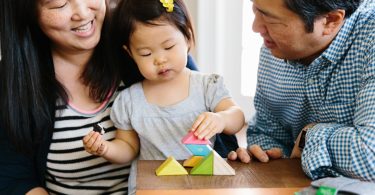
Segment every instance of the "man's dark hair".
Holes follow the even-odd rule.
[[[285,4],[286,4],[287,8],[299,15],[302,19],[304,21],[307,32],[313,32],[314,28],[314,22],[317,17],[330,12],[336,10],[340,9],[345,10],[345,18],[349,17],[353,13],[354,13],[359,6],[362,0],[284,0]]]

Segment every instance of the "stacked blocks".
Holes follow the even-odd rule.
[[[193,175],[235,175],[235,170],[214,150],[210,146],[211,142],[208,140],[200,140],[190,131],[182,140],[182,142],[189,150],[193,155],[192,157],[188,159],[183,162],[183,166],[176,161],[173,157],[169,157],[156,171],[156,175],[186,175],[187,173],[184,167],[192,167],[190,174]],[[185,170],[185,172],[181,170]]]

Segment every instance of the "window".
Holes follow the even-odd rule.
[[[252,30],[252,22],[254,18],[254,15],[251,8],[252,4],[251,1],[245,0],[243,2],[243,19],[242,42],[242,52],[241,75],[241,93],[246,96],[254,96],[256,88],[256,76],[259,59],[259,55],[260,49],[262,45],[262,40],[259,34],[254,33]]]

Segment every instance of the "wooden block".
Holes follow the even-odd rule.
[[[194,135],[194,132],[190,131],[189,132],[185,137],[182,137],[184,138],[180,141],[184,144],[198,144],[202,145],[211,144],[210,140],[204,140],[198,139],[198,137]]]
[[[171,156],[163,162],[155,171],[157,176],[168,175],[187,175],[188,173],[184,167],[178,162],[174,159],[175,158]]]
[[[235,175],[235,171],[217,152],[213,150],[212,152],[213,154],[213,175]]]
[[[194,156],[207,156],[212,150],[212,148],[208,145],[203,145],[189,144],[185,144],[185,145]]]
[[[183,162],[183,166],[186,167],[193,167],[197,165],[204,157],[202,156],[193,156]]]
[[[214,156],[212,152],[204,158],[201,162],[194,167],[192,169],[190,172],[191,175],[213,175],[213,156]]]

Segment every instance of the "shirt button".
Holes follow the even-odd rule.
[[[311,84],[315,83],[314,82],[314,80],[315,79],[312,78],[308,79],[308,83]]]

